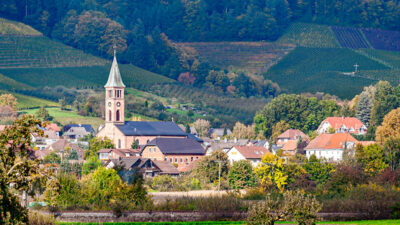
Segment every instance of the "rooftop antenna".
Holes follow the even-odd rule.
[[[358,66],[357,62],[354,66],[355,70],[355,73],[359,72],[358,71],[359,64]]]

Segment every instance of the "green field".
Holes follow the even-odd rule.
[[[361,49],[360,52],[364,53],[367,57],[371,57],[370,58],[381,62],[386,65],[392,69],[396,70],[400,70],[400,52],[394,51],[377,50],[373,49]]]
[[[296,93],[311,92],[313,93],[319,91],[336,95],[342,98],[351,98],[362,90],[364,86],[369,85],[380,79],[380,77],[367,76],[363,77],[362,75],[371,71],[391,71],[388,67],[363,55],[357,53],[350,49],[336,48],[311,48],[299,47],[282,59],[279,63],[274,66],[264,75],[266,79],[270,79],[280,85],[283,90]],[[353,76],[343,74],[353,72],[356,63],[359,65],[359,72]]]
[[[297,46],[308,47],[312,47],[331,48],[340,47],[340,46],[333,32],[329,26],[312,24],[302,23],[292,23],[289,27],[283,36],[280,37],[277,42],[280,43],[287,43],[296,44]]]
[[[100,223],[83,223],[61,222],[57,223],[60,225],[97,225],[101,224],[108,225],[134,225],[138,224],[147,225],[214,225],[212,224],[219,225],[231,225],[246,224],[245,222],[235,221],[206,221],[202,222],[122,222],[106,223],[108,222]],[[344,221],[346,222],[341,221],[319,222],[316,224],[337,224],[360,225],[396,225],[400,224],[400,220],[363,220],[361,221]],[[294,223],[288,222],[278,222],[275,224],[292,224]]]
[[[30,96],[14,93],[12,93],[17,99],[18,104],[17,105],[19,109],[25,109],[37,107],[46,106],[46,107],[59,106],[59,104],[55,102],[38,98]]]
[[[74,111],[61,111],[60,108],[53,107],[51,108],[47,108],[47,109],[49,113],[54,119],[54,120],[59,122],[64,125],[67,124],[91,124],[96,129],[105,122],[101,119],[96,117],[90,117],[82,116],[78,114]],[[38,109],[29,109],[25,110],[22,110],[22,112],[29,114],[35,115]]]

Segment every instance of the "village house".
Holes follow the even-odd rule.
[[[98,152],[99,158],[101,161],[105,161],[115,159],[119,159],[133,157],[140,157],[140,154],[141,150],[139,149],[100,149]]]
[[[350,150],[354,148],[357,143],[356,139],[348,133],[343,133],[325,134],[325,133],[319,135],[314,139],[305,147],[306,157],[309,158],[314,155],[319,159],[324,158],[331,161],[338,161],[342,160],[343,156],[343,151],[346,149]]]
[[[214,139],[220,140],[224,135],[232,135],[232,131],[230,129],[224,128],[211,128],[209,131],[209,137],[213,138]],[[226,134],[225,133],[226,131]]]
[[[333,128],[335,133],[351,133],[355,134],[362,135],[366,134],[367,130],[367,127],[358,119],[354,117],[329,117],[322,121],[317,130],[319,134],[325,133],[329,133]]]
[[[196,141],[192,139],[186,138],[161,138],[156,138],[151,141],[144,146],[141,156],[145,158],[149,158],[153,160],[162,161],[167,161],[177,165],[178,171],[197,160],[204,156],[205,152],[201,144]]]
[[[60,139],[59,134],[59,133],[52,130],[44,130],[43,133],[44,133],[43,136],[41,136],[36,133],[32,133],[31,136],[31,140],[35,148],[36,148],[39,150],[43,150],[52,144],[56,142]]]
[[[180,173],[174,165],[169,162],[163,161],[154,161],[150,159],[146,158],[134,157],[129,158],[115,159],[109,160],[105,163],[105,167],[109,169],[113,168],[118,166],[122,168],[118,173],[125,182],[131,183],[132,175],[136,172],[142,173],[144,177],[153,177],[163,175],[178,176]]]
[[[265,147],[261,146],[233,146],[227,153],[229,162],[232,164],[234,162],[242,160],[246,160],[250,162],[251,162],[252,166],[256,167],[259,162],[260,164],[262,157],[266,155],[265,154],[269,152]]]
[[[73,151],[76,151],[78,156],[79,161],[80,160],[84,158],[84,150],[76,144],[74,143],[72,143],[65,139],[59,139],[59,140],[52,144],[44,150],[50,152],[54,151],[55,152],[62,157],[66,156],[68,154]]]
[[[107,137],[112,141],[117,149],[129,149],[135,141],[141,146],[143,146],[158,137],[175,138],[186,138],[187,134],[182,130],[173,122],[145,121],[125,121],[124,114],[125,101],[124,98],[124,92],[125,86],[122,80],[118,66],[116,56],[114,51],[114,57],[108,80],[105,86],[106,91],[105,100],[105,118],[105,126],[98,132],[97,137]]]
[[[302,140],[300,141],[306,140],[310,140],[310,138],[305,134],[301,131],[297,129],[289,129],[287,130],[276,138],[276,145],[281,146],[282,146],[287,142],[291,140],[295,141]]]
[[[206,155],[211,155],[212,153],[213,152],[217,150],[221,150],[226,153],[233,147],[236,146],[240,146],[247,145],[250,143],[249,139],[236,139],[236,138],[232,140],[224,139],[217,142],[213,142],[209,143],[206,147]]]
[[[66,125],[63,129],[64,130],[63,137],[67,139],[71,139],[76,140],[80,139],[91,134],[94,134],[94,130],[91,125],[85,124],[68,124],[70,125]]]

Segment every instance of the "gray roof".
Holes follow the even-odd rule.
[[[114,164],[114,166],[120,165],[123,166],[124,169],[129,170],[135,164],[142,159],[139,157],[128,157],[130,158],[113,159],[109,160],[112,161]]]
[[[127,121],[122,125],[116,125],[119,130],[125,135],[130,136],[187,136],[187,134],[183,131],[173,122],[146,121]]]
[[[156,138],[145,145],[148,146],[157,146],[163,154],[186,154],[201,155],[205,154],[205,153],[204,149],[200,143],[192,139],[188,138]]]
[[[105,86],[103,87],[125,87],[125,86],[122,80],[118,66],[118,65],[116,57],[115,50],[114,53],[114,58],[112,64],[111,70],[110,71],[108,80]]]
[[[218,137],[222,137],[224,134],[225,128],[211,128],[210,131],[210,135],[214,134],[218,136]],[[233,132],[229,129],[227,129],[227,135],[231,135],[232,133]]]

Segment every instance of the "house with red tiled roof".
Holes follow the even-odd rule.
[[[118,159],[134,157],[140,157],[140,154],[141,150],[139,149],[100,149],[98,152],[99,158],[100,160],[105,161],[114,159]]]
[[[310,138],[300,130],[296,129],[289,129],[287,130],[276,138],[276,143],[278,146],[282,146],[287,142],[290,140],[303,140],[301,141],[308,140],[306,141],[310,140]]]
[[[324,158],[328,160],[335,161],[340,161],[342,158],[344,149],[350,149],[354,148],[358,141],[349,133],[342,133],[326,134],[324,133],[319,135],[314,139],[305,147],[306,157],[309,158],[314,155],[318,158]]]
[[[227,152],[228,158],[231,164],[236,161],[245,160],[247,160],[251,162],[251,164],[255,167],[260,162],[261,162],[262,157],[268,152],[269,153],[268,149],[262,146],[234,146]]]
[[[335,129],[336,134],[337,133],[352,133],[356,134],[363,135],[367,132],[367,127],[358,119],[354,117],[329,117],[322,121],[317,131],[320,134],[325,133],[329,133],[329,132],[331,128]]]

